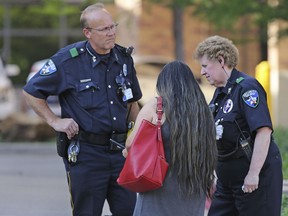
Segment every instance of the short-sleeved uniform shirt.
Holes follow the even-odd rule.
[[[128,102],[134,102],[139,100],[142,96],[135,69],[133,60],[130,55],[125,53],[125,48],[116,45],[108,55],[98,55],[92,48],[88,41],[81,41],[61,49],[54,55],[49,60],[39,72],[24,86],[24,90],[28,93],[38,98],[45,99],[50,95],[58,95],[61,107],[62,118],[72,118],[79,124],[81,129],[85,131],[100,134],[122,133],[127,131],[126,120]],[[124,99],[122,91],[123,87],[127,90]]]
[[[217,142],[219,153],[227,154],[237,148],[240,134],[240,128],[246,137],[246,135],[251,136],[252,140],[255,138],[257,128],[268,127],[272,129],[272,125],[266,99],[266,92],[257,80],[235,69],[233,69],[230,77],[225,87],[217,88],[211,101],[210,104],[215,104],[216,110],[214,114],[216,124],[223,125],[223,132],[222,137]]]

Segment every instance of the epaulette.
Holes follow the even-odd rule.
[[[86,51],[85,48],[85,42],[79,42],[75,44],[74,45],[73,47],[69,49],[70,57],[74,58],[83,53]]]
[[[59,63],[68,61],[71,59],[76,58],[82,54],[86,52],[85,46],[85,42],[81,42],[83,41],[68,45],[67,46],[60,49],[56,54],[51,57],[53,57],[53,61],[56,61],[58,65]]]
[[[244,77],[238,77],[236,80],[237,85],[238,84],[244,80]]]
[[[115,44],[115,47],[122,53],[127,56],[131,56],[132,52],[133,54],[134,48],[133,46],[126,47],[128,48],[118,45],[120,44]]]

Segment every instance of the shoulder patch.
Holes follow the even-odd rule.
[[[248,90],[250,91],[246,91],[242,96],[242,98],[247,105],[253,108],[256,108],[259,103],[259,92],[258,94],[257,90]]]
[[[40,71],[40,75],[44,76],[49,75],[56,72],[57,71],[56,67],[54,63],[50,58],[47,63],[42,67]]]

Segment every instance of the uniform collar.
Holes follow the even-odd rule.
[[[228,80],[226,86],[218,89],[218,92],[221,93],[229,94],[236,83],[236,79],[238,78],[239,71],[236,69],[234,67],[231,73],[231,75]]]
[[[112,60],[117,62],[118,64],[122,64],[124,63],[123,58],[120,52],[114,47],[111,51],[111,56]]]
[[[86,49],[88,53],[91,57],[92,67],[94,67],[100,63],[101,62],[101,58],[99,54],[94,51],[96,50],[94,50],[89,42],[87,42],[86,47]],[[122,57],[121,59],[120,53],[116,50],[118,49],[112,48],[111,51],[110,56],[110,60],[109,64],[111,64],[116,61],[118,64],[122,64],[123,62]]]
[[[87,52],[91,58],[92,67],[94,67],[99,63],[100,63],[101,60],[99,56],[94,50],[89,42],[87,42],[86,45],[86,47],[85,47],[87,51]]]

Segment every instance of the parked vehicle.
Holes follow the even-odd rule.
[[[30,71],[26,80],[27,82],[41,69],[48,60],[49,59],[43,59],[38,61],[37,61],[32,64]]]
[[[2,58],[0,58],[0,120],[4,119],[10,115],[20,110],[20,104],[18,104],[18,102],[15,88],[12,84],[11,79],[8,77],[17,75],[20,73],[20,69],[17,65],[11,64],[4,65]]]

